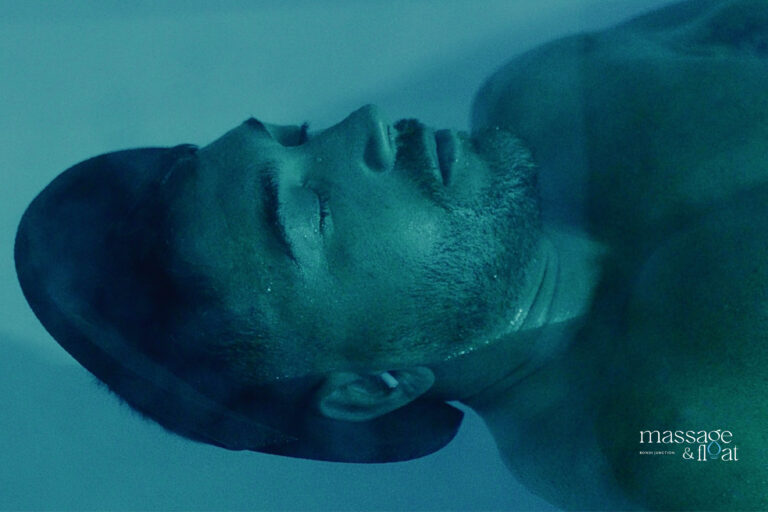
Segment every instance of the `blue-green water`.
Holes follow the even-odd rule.
[[[250,115],[281,124],[308,120],[317,128],[329,125],[364,103],[377,103],[392,119],[415,116],[435,126],[467,127],[471,97],[483,79],[514,55],[545,41],[580,30],[598,28],[668,2],[657,0],[598,0],[388,1],[360,2],[227,2],[223,7],[204,2],[86,2],[0,1],[0,172],[4,178],[0,193],[0,442],[0,509],[109,509],[456,510],[554,509],[525,491],[505,470],[489,434],[476,416],[469,414],[457,439],[437,454],[407,463],[388,465],[341,465],[289,459],[248,452],[231,452],[183,440],[140,418],[97,385],[45,332],[22,297],[13,268],[12,247],[16,226],[28,202],[63,169],[86,157],[126,147],[208,142]]]

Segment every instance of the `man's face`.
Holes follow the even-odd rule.
[[[374,106],[365,106],[326,130],[308,134],[301,126],[274,126],[250,119],[198,152],[195,164],[175,171],[172,178],[179,186],[171,208],[175,229],[173,244],[181,259],[209,278],[214,291],[231,313],[243,320],[237,340],[211,340],[217,350],[224,352],[244,379],[258,367],[271,376],[286,376],[339,369],[384,369],[445,358],[501,324],[514,301],[536,233],[537,221],[533,172],[526,152],[506,132],[492,131],[474,137],[446,130],[436,132],[411,119],[389,125]]]

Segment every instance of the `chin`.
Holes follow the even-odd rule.
[[[448,236],[439,246],[434,258],[421,269],[426,285],[414,299],[420,310],[431,312],[422,318],[422,332],[434,334],[426,344],[436,357],[445,358],[470,349],[506,324],[520,299],[527,272],[541,237],[540,210],[535,166],[531,162],[530,154],[517,138],[505,131],[492,129],[474,132],[471,142],[474,150],[491,172],[491,185],[474,200],[453,212]]]

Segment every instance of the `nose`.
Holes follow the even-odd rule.
[[[366,105],[348,116],[339,126],[349,135],[352,148],[360,153],[365,164],[369,169],[375,172],[385,172],[394,166],[395,154],[394,132],[377,106],[373,105]]]

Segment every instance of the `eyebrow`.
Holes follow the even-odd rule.
[[[263,123],[258,120],[254,117],[250,117],[243,123],[258,131],[263,132],[264,134],[269,136],[270,134],[269,132],[263,124]]]
[[[278,191],[278,170],[277,163],[272,160],[268,160],[260,165],[256,171],[264,199],[264,215],[269,229],[280,247],[294,263],[296,260],[286,234],[283,218],[280,213]]]

